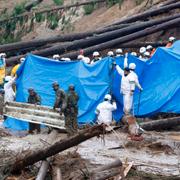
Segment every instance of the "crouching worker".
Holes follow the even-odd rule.
[[[111,95],[107,94],[106,96],[105,94],[104,101],[98,105],[95,112],[97,116],[97,123],[100,124],[104,124],[108,126],[110,126],[112,123],[113,118],[112,116],[112,112],[116,110],[117,109],[116,102],[111,103],[112,98]]]
[[[29,88],[28,91],[29,94],[28,99],[28,103],[36,105],[41,105],[41,97],[35,92],[33,88]],[[31,134],[35,132],[33,131],[37,131],[37,133],[40,133],[40,124],[30,123],[29,124],[29,133],[31,133]]]
[[[75,89],[74,85],[70,85],[68,91],[67,95],[66,96],[66,103],[67,105],[64,111],[65,119],[65,126],[68,133],[68,136],[71,136],[75,134],[76,132],[77,134],[78,125],[77,121],[78,111],[78,102],[79,98],[76,92],[75,93]]]

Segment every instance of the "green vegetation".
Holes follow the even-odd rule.
[[[111,7],[116,4],[119,3],[120,7],[121,5],[122,4],[124,0],[107,0],[107,3],[108,7]]]
[[[25,1],[21,3],[16,5],[14,8],[14,9],[12,13],[13,16],[16,16],[21,14],[25,12],[25,6],[26,2]]]
[[[88,15],[92,13],[96,8],[96,4],[94,3],[90,3],[92,4],[88,4],[83,6],[85,14],[86,15]]]
[[[56,5],[60,5],[59,6],[64,4],[64,0],[53,0]]]

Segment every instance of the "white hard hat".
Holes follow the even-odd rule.
[[[0,58],[5,57],[6,57],[6,53],[0,53]]]
[[[130,63],[129,65],[129,69],[134,70],[135,70],[136,66],[136,64],[134,63]]]
[[[110,94],[106,94],[104,98],[105,99],[109,100],[110,102],[111,100],[111,95]]]
[[[5,81],[8,82],[13,78],[10,76],[5,76]]]
[[[120,48],[116,50],[116,54],[122,54],[123,53],[122,48],[121,50]]]
[[[64,58],[65,61],[71,61],[71,59],[69,58]]]
[[[95,51],[94,53],[93,51],[93,57],[98,56],[100,56],[99,52]]]
[[[154,48],[150,45],[149,45],[145,48],[148,50],[152,49]]]
[[[137,56],[137,53],[135,52],[131,52],[132,57],[133,56]]]
[[[114,56],[114,55],[113,51],[110,51],[106,54],[109,56]]]
[[[144,54],[144,56],[149,57],[150,57],[150,54],[147,50]]]
[[[84,58],[84,56],[82,55],[78,55],[77,59],[79,60],[83,60]]]
[[[25,61],[25,58],[20,58],[20,61],[21,63]]]
[[[141,47],[139,51],[142,55],[144,53],[146,52],[146,48],[145,47]]]
[[[59,59],[61,57],[57,54],[55,54],[54,56],[53,54],[53,59]]]
[[[175,39],[175,37],[169,37],[169,41],[174,41]]]

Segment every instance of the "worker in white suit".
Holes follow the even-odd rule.
[[[110,94],[107,94],[106,96],[105,94],[104,101],[98,105],[95,112],[97,116],[97,123],[100,124],[105,124],[109,126],[112,122],[112,112],[116,110],[117,109],[116,102],[111,103],[112,98]]]
[[[124,60],[124,68],[129,67],[130,72],[130,76],[134,76],[133,77],[135,80],[135,84],[139,89],[141,92],[143,90],[139,82],[138,75],[135,73],[136,65],[135,63],[130,63],[128,67],[128,55],[126,52]]]
[[[4,91],[5,91],[4,101],[7,102],[11,102],[15,100],[15,93],[12,86],[15,82],[16,77],[12,78],[11,76],[6,76],[5,79]]]

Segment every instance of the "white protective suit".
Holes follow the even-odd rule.
[[[141,91],[142,89],[142,88],[139,82],[139,80],[137,74],[133,71],[135,70],[130,70],[131,73],[129,74],[132,76],[132,80],[134,77],[135,82],[135,86],[137,86]],[[124,60],[124,68],[128,67],[128,60],[127,55]]]
[[[124,105],[123,109],[125,114],[129,114],[132,108],[133,98],[133,93],[135,89],[135,79],[131,74],[131,73],[126,76],[124,76],[124,71],[117,65],[116,64],[116,69],[118,73],[122,76],[121,85],[121,89],[120,87],[121,91],[120,92],[122,93],[123,97],[123,107]]]
[[[110,125],[112,122],[112,112],[117,109],[117,107],[115,101],[112,105],[109,101],[105,101],[101,103],[97,106],[96,111],[95,113],[99,115],[98,116],[97,120],[98,124],[102,124],[103,123],[107,125]]]
[[[12,87],[13,83],[14,83],[16,78],[14,78],[16,77],[12,78],[9,82],[5,83],[4,88],[5,93],[4,100],[6,102],[10,102],[15,100],[15,93]]]

